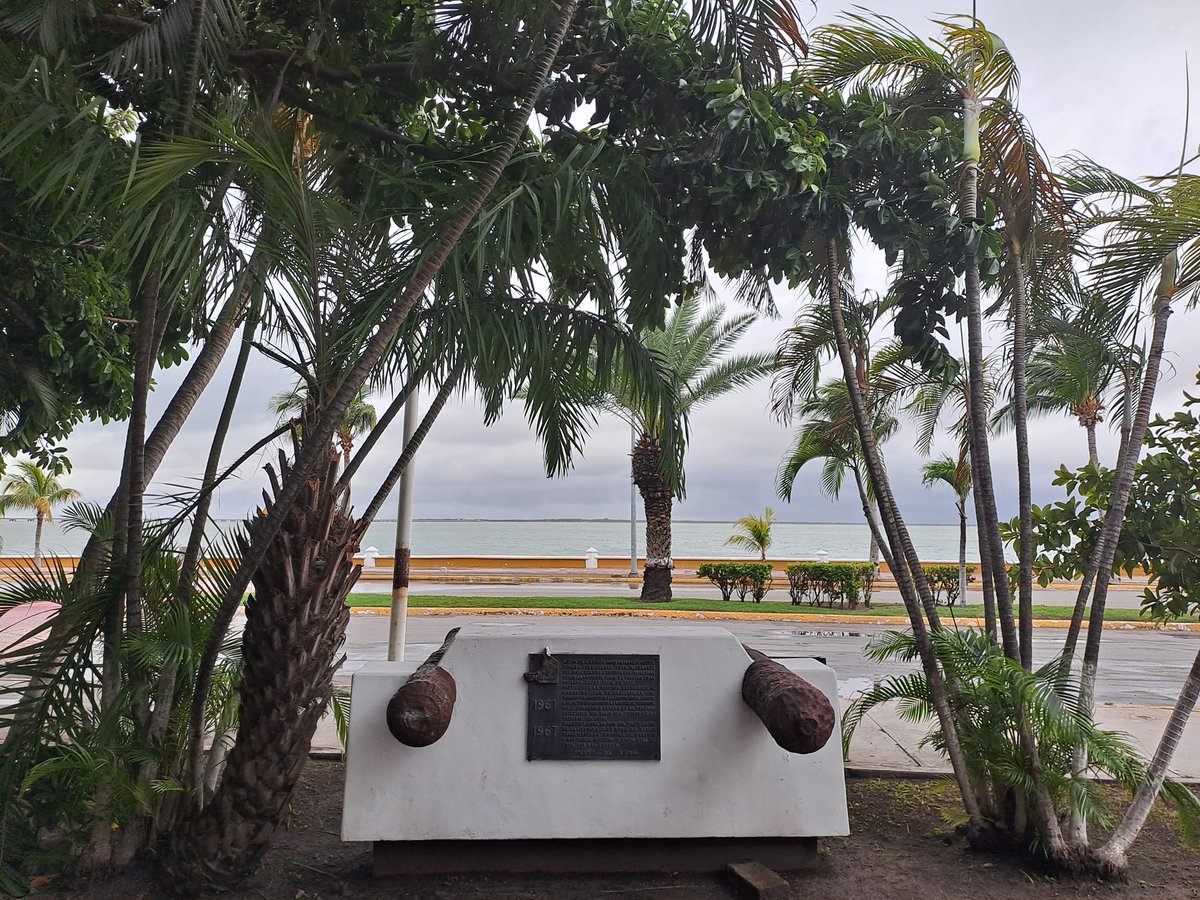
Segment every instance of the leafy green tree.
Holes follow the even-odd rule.
[[[748,515],[735,520],[735,533],[725,541],[725,545],[737,547],[752,552],[758,552],[761,560],[766,561],[766,553],[771,545],[775,511],[770,507],[766,507],[762,516]]]
[[[400,344],[453,345],[437,328],[510,298],[513,278],[446,292],[480,305],[427,315],[424,302],[443,274],[473,273],[470,265],[451,267],[464,235],[518,237],[526,247],[540,242],[524,175],[541,175],[542,148],[570,175],[600,144],[597,131],[561,126],[596,96],[641,96],[643,76],[596,78],[599,56],[648,63],[658,83],[683,92],[677,46],[694,49],[701,77],[728,76],[742,93],[779,74],[802,31],[790,2],[611,5],[574,19],[575,3],[421,4],[397,14],[392,3],[361,4],[332,18],[304,7],[203,1],[152,16],[134,4],[101,8],[34,3],[0,13],[3,35],[41,53],[23,95],[31,105],[5,120],[4,153],[20,148],[38,165],[17,168],[45,207],[57,202],[115,227],[105,258],[130,285],[134,369],[125,469],[111,509],[114,536],[89,542],[88,566],[71,586],[83,599],[104,588],[103,603],[78,605],[96,618],[68,634],[66,616],[53,628],[21,712],[35,728],[10,728],[4,747],[35,746],[46,711],[77,696],[55,670],[102,635],[104,673],[96,707],[157,747],[143,726],[178,701],[192,705],[191,728],[180,739],[203,764],[205,727],[229,621],[252,579],[262,571],[264,603],[245,639],[257,653],[301,605],[319,612],[314,654],[295,670],[275,666],[302,707],[317,709],[339,633],[337,595],[351,580],[331,571],[328,592],[310,583],[292,595],[275,576],[294,561],[286,541],[327,534],[338,559],[357,527],[342,520],[346,472],[315,497],[311,490],[347,409],[370,378],[382,378]],[[264,314],[265,331],[321,341],[332,332],[304,315],[338,318],[343,300],[355,299],[355,340],[315,345],[277,361],[321,373],[319,396],[303,422],[304,440],[282,473],[269,518],[256,520],[202,639],[198,670],[187,694],[170,689],[178,666],[131,665],[123,650],[144,637],[152,609],[142,574],[158,557],[143,515],[144,489],[252,306],[256,283],[310,302],[267,304],[271,312],[302,315],[286,329]],[[529,372],[529,347],[613,359],[615,344],[627,351],[623,372],[653,395],[652,368],[612,317],[554,311],[522,298],[465,335],[473,375],[486,375],[490,416],[497,395],[542,377],[531,409],[551,459],[567,460],[582,419],[561,414],[550,359]],[[166,815],[152,825],[177,831],[172,866],[180,883],[227,885],[254,865],[286,805],[309,722],[292,719],[270,736],[278,789],[223,821],[219,810],[268,762],[230,753],[224,764],[235,775],[205,821],[203,792]],[[636,252],[595,257],[552,285],[552,300],[596,295],[587,277],[618,263],[624,274],[656,270],[638,261],[683,242],[656,234],[662,215],[646,216],[625,190],[597,194]],[[96,781],[88,865],[123,865],[140,853],[148,838],[146,817],[115,806],[121,780],[105,771]],[[185,381],[157,426],[147,434],[146,408],[158,348],[178,324],[193,325],[203,342]],[[679,261],[608,291],[627,305],[628,320],[644,327],[660,324],[683,268]],[[629,173],[652,171],[636,148],[646,121],[676,108],[660,93],[631,120],[619,102],[608,134],[629,137],[610,184],[630,185]],[[143,796],[164,778],[197,785],[195,761],[145,759],[131,763]],[[91,110],[111,104],[132,110],[139,150],[95,128]],[[440,401],[465,367],[452,354],[434,353],[407,376],[440,381]],[[319,187],[303,179],[277,191],[293,168],[310,163],[309,144],[341,154],[322,169]],[[327,240],[361,211],[376,232],[361,243]],[[298,120],[332,142],[275,140],[276,125]],[[531,259],[570,258],[578,236],[557,233]],[[261,701],[272,671],[249,666],[242,691]],[[67,125],[75,126],[67,153],[37,152]],[[544,142],[532,140],[526,123],[543,101]],[[707,110],[704,87],[687,87],[690,111]],[[381,217],[364,200],[371,191],[388,192]],[[5,791],[22,783],[18,765],[5,771]],[[518,271],[522,287],[541,278],[541,268]],[[184,617],[195,598],[184,594],[171,612]],[[570,206],[574,192],[557,190],[546,196]],[[346,290],[336,279],[367,273]],[[531,326],[522,315],[532,307],[540,314]],[[577,235],[595,234],[593,219]],[[509,346],[515,333],[529,344]]]
[[[55,477],[31,462],[19,462],[15,471],[8,474],[0,484],[0,515],[14,509],[33,511],[36,520],[33,559],[35,564],[40,566],[42,558],[41,545],[44,522],[53,520],[53,508],[81,497],[79,491],[62,485]]]

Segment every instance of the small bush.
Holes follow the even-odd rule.
[[[788,566],[786,570],[789,582],[789,591],[793,605],[805,604],[818,606],[827,605],[830,609],[836,603],[843,608],[848,604],[852,610],[861,603],[869,607],[876,573],[875,566],[869,563],[833,563],[797,562]]]
[[[728,563],[704,563],[697,568],[697,576],[711,580],[720,590],[724,600],[730,600],[734,591],[738,593],[738,598],[744,602],[747,596],[751,596],[755,602],[760,602],[771,587],[773,582],[771,565],[767,563]]]
[[[957,565],[929,565],[924,567],[924,571],[936,604],[940,604],[944,601],[946,606],[954,606],[963,593],[959,584],[959,570]],[[969,566],[966,571],[968,584],[973,580],[974,566]]]

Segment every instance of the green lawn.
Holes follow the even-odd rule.
[[[743,612],[767,615],[783,613],[833,613],[864,616],[905,615],[903,607],[897,604],[876,604],[869,608],[847,609],[801,606],[768,601],[762,603],[697,599],[681,599],[663,604],[643,604],[635,598],[605,597],[488,597],[414,596],[409,599],[411,608],[508,608],[512,607],[547,609],[615,609],[674,610],[716,612]],[[347,602],[352,607],[368,607],[385,608],[390,606],[390,595],[358,593],[350,595]],[[1039,619],[1070,620],[1072,606],[1035,605],[1034,616]],[[1106,621],[1142,621],[1138,610],[1109,608],[1106,612]],[[983,617],[983,608],[980,604],[955,608],[955,614],[964,617]],[[1196,617],[1188,616],[1179,621],[1197,622]],[[943,607],[942,614],[948,618],[948,613]]]

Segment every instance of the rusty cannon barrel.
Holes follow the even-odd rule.
[[[450,674],[439,665],[459,629],[455,628],[448,633],[443,644],[427,658],[396,692],[388,703],[386,717],[388,729],[399,742],[409,747],[423,747],[431,745],[441,738],[449,727],[457,694],[455,681]]]
[[[832,735],[835,723],[835,711],[826,695],[781,664],[752,648],[743,647],[753,660],[743,676],[742,697],[763,723],[778,745],[789,752],[801,754],[813,753],[824,747]]]

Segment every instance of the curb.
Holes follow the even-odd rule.
[[[908,626],[908,617],[801,613],[751,613],[679,610],[601,609],[580,608],[575,609],[509,607],[409,607],[408,616],[475,616],[510,615],[561,617],[614,617],[730,621],[786,621],[822,624]],[[1164,623],[1149,621],[1117,621],[1105,623],[1106,629],[1131,631],[1144,630],[1190,633],[1200,633],[1200,623]],[[390,607],[350,607],[352,615],[390,615]],[[1071,625],[1068,620],[1037,619],[1032,626],[1039,628],[1066,629]],[[959,625],[970,627],[985,627],[984,619],[965,617],[957,620]]]

